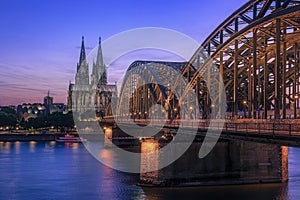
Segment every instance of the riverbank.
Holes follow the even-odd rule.
[[[0,135],[0,141],[5,142],[14,142],[18,141],[23,142],[35,141],[38,142],[55,141],[56,138],[61,137],[65,135],[65,133],[48,133],[44,134],[36,133],[3,133],[1,134]],[[84,138],[90,141],[100,141],[104,137],[102,136],[101,138],[101,135],[96,133],[88,133],[84,135]],[[78,134],[77,133],[73,133],[71,134],[77,137],[78,137]]]
[[[43,134],[25,133],[3,133],[5,134],[0,134],[0,141],[7,142],[13,142],[18,141],[22,142],[35,141],[39,142],[39,141],[43,142],[44,141],[55,141],[55,137],[60,137],[66,135],[62,133],[58,133],[52,134],[53,133],[47,134]]]

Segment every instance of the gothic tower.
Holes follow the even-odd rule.
[[[99,37],[99,42],[97,54],[96,61],[96,63],[93,63],[92,78],[92,82],[91,80],[92,85],[107,85],[107,76],[106,67],[103,60],[103,57],[101,43],[101,37]]]
[[[84,41],[84,37],[82,37],[82,41],[79,59],[79,61],[77,64],[77,71],[75,77],[75,83],[69,83],[68,104],[68,110],[78,114],[78,119],[82,119],[91,116],[88,116],[84,113],[89,110],[93,110],[96,111],[96,115],[101,118],[113,115],[112,114],[112,107],[111,103],[112,99],[117,93],[117,89],[116,85],[111,85],[107,84],[107,74],[106,67],[104,63],[103,58],[101,43],[101,38],[99,38],[99,43],[96,57],[94,61],[91,76],[91,80],[89,83],[89,68],[88,64],[86,60],[86,55]],[[87,120],[95,120],[93,119],[84,119]]]
[[[80,54],[79,61],[77,64],[77,71],[75,79],[75,84],[82,85],[88,85],[89,83],[89,68],[86,59],[85,47],[84,42],[84,38],[82,35],[82,41]]]

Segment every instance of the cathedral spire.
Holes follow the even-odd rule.
[[[101,43],[101,37],[99,37],[99,41],[98,50],[97,54],[96,65],[101,66],[103,66],[103,57]]]
[[[79,61],[77,69],[77,72],[79,68],[86,59],[85,47],[84,42],[84,36],[82,36],[82,41],[80,55]]]
[[[75,79],[75,84],[80,84],[85,85],[89,84],[89,72],[88,63],[86,61],[86,57],[84,41],[84,36],[82,36],[82,41],[81,48],[80,52],[79,63],[77,63],[77,71]]]
[[[101,37],[99,37],[98,49],[97,54],[96,61],[93,65],[92,76],[92,84],[99,85],[97,84],[106,85],[107,83],[107,76],[106,67],[103,60],[102,48],[101,41]]]

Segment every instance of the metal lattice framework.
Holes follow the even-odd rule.
[[[170,63],[167,65],[174,65],[174,68],[181,71],[181,76],[185,77],[189,83],[186,89],[195,91],[196,98],[189,100],[188,104],[192,106],[198,103],[199,107],[199,112],[202,118],[209,118],[210,109],[214,102],[222,101],[221,96],[211,100],[211,93],[214,92],[207,89],[217,82],[210,75],[211,71],[218,70],[225,87],[227,104],[227,113],[231,113],[231,116],[236,118],[242,110],[243,117],[252,118],[262,118],[266,119],[272,117],[277,119],[297,116],[297,101],[299,105],[299,76],[300,10],[300,1],[286,0],[250,0],[231,15],[214,30],[202,44],[200,48],[194,54],[189,63],[181,63],[181,67],[175,67],[177,63]],[[138,89],[132,98],[137,100],[131,102],[130,113],[148,113],[149,105],[144,106],[147,98],[152,104],[159,102],[170,112],[177,111],[180,107],[181,101],[175,98],[171,90],[167,90],[158,84],[152,84],[143,89]],[[156,79],[152,70],[151,81],[158,83],[163,83],[170,80],[164,79]],[[138,61],[134,63],[129,67],[128,71],[134,70],[134,66],[145,64]],[[178,81],[174,84],[174,89],[181,86],[182,82]],[[167,63],[149,62],[154,66],[158,66]],[[144,91],[144,96],[140,95]]]
[[[130,115],[132,118],[145,119],[149,118],[149,116],[154,117],[159,117],[152,115],[158,114],[157,110],[161,109],[162,113],[165,113],[166,118],[179,118],[180,109],[179,100],[180,95],[177,93],[183,93],[188,83],[187,79],[179,79],[184,68],[190,65],[186,62],[171,62],[149,61],[136,61],[130,65],[124,78],[124,81],[121,90],[117,112],[119,116],[126,116]],[[153,105],[160,105],[160,108],[156,107],[155,110],[150,110]],[[191,114],[191,111],[186,110],[182,110],[181,113]],[[192,95],[190,95],[192,100],[196,98]]]

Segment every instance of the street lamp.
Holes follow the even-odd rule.
[[[297,119],[297,110],[298,106],[297,108],[297,102],[299,98],[299,96],[300,95],[296,94],[294,96],[294,105],[295,103],[294,108],[294,118]]]
[[[245,119],[246,117],[246,108],[247,100],[243,100],[242,105],[243,103],[244,116]]]
[[[296,93],[294,97],[296,101],[297,100],[299,99],[299,95],[297,94]]]

